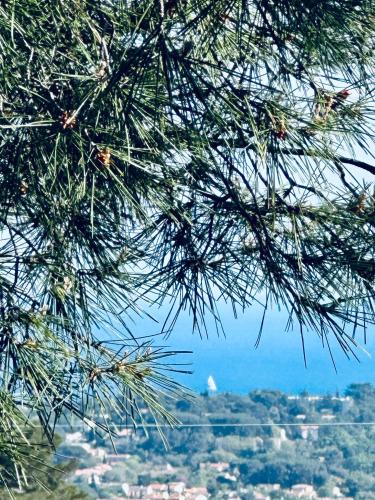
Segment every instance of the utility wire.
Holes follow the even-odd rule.
[[[139,429],[146,428],[148,429],[168,428],[172,430],[178,430],[184,428],[206,428],[213,427],[211,428],[259,427],[289,427],[287,426],[296,427],[306,426],[313,427],[313,426],[320,427],[329,427],[358,426],[375,426],[375,421],[371,422],[338,422],[298,423],[294,422],[290,423],[253,423],[255,422],[247,423],[184,423],[173,426],[166,424],[160,424],[148,423],[135,426],[131,425],[116,425],[108,426],[109,429],[132,429],[136,428]],[[57,424],[54,428],[78,429],[82,429],[83,425],[79,426],[80,425]],[[94,421],[92,427],[95,427]],[[86,426],[91,427],[88,423]]]

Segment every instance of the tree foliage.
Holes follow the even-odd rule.
[[[40,428],[28,425],[24,430],[25,442],[17,444],[17,454],[22,455],[22,459],[18,456],[16,461],[6,448],[1,447],[0,462],[0,474],[1,480],[0,499],[5,500],[22,498],[26,500],[37,500],[41,498],[48,498],[52,500],[85,500],[89,498],[85,492],[72,485],[66,484],[67,475],[76,469],[77,462],[73,460],[63,461],[57,465],[52,462],[54,449],[43,434]],[[52,446],[57,447],[61,442],[61,438],[55,435]],[[22,488],[19,487],[22,480]]]
[[[0,231],[0,326],[2,391],[12,406],[34,410],[51,439],[55,422],[67,412],[84,419],[90,406],[95,406],[96,424],[101,426],[108,409],[136,420],[139,399],[151,408],[155,416],[174,422],[160,403],[160,394],[180,390],[162,371],[172,367],[162,359],[174,354],[132,335],[130,320],[165,302],[171,307],[162,330],[169,332],[183,309],[192,313],[193,327],[204,333],[206,314],[211,313],[220,327],[217,300],[230,301],[235,311],[260,301],[266,310],[272,303],[289,311],[291,324],[316,331],[326,344],[333,336],[349,355],[355,344],[344,326],[363,327],[374,321],[374,198],[369,186],[359,181],[363,172],[374,175],[375,166],[354,157],[359,150],[370,158],[373,139],[374,34],[375,11],[373,2],[364,0],[285,1],[261,0],[1,0],[0,5]]]

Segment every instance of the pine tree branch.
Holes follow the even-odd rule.
[[[338,159],[341,163],[344,163],[353,165],[363,169],[375,175],[375,165],[367,164],[369,163],[365,162],[345,157],[340,156]]]
[[[226,147],[230,146],[236,149],[242,149],[246,148],[255,151],[256,149],[252,144],[248,144],[244,138],[239,138],[235,140],[230,140],[226,141],[221,139],[219,141],[216,137],[214,140],[210,142],[211,146],[216,148],[219,147]],[[336,156],[332,158],[326,158],[333,161],[343,163],[357,167],[367,171],[374,175],[375,175],[375,165],[372,165],[369,163],[344,156]],[[295,148],[282,148],[280,151],[284,154],[296,156],[301,156],[318,157],[324,159],[312,151],[311,150]]]
[[[349,164],[358,167],[367,171],[374,175],[375,175],[375,165],[372,165],[366,162],[343,156],[338,156],[331,159],[340,163]],[[312,151],[294,148],[292,149],[284,148],[280,151],[284,154],[300,156],[309,156],[313,157],[318,156],[312,152]]]
[[[366,162],[343,156],[337,156],[330,158],[333,161],[352,165],[365,170],[374,175],[375,175],[375,165],[372,165]],[[231,146],[236,149],[237,148],[241,149],[245,148],[253,150],[257,150],[252,144],[248,144],[243,138],[239,138],[235,141],[231,140],[232,141],[217,140],[217,137],[214,142],[211,142],[211,146],[216,147],[226,147]],[[310,150],[298,148],[282,148],[280,151],[284,154],[296,156],[301,156],[318,157],[319,155]],[[319,158],[323,159],[322,157]]]

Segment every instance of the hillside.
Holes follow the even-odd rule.
[[[119,426],[115,452],[109,439],[104,439],[89,430],[85,432],[67,432],[64,443],[59,450],[60,455],[77,457],[81,463],[72,480],[97,498],[192,499],[204,500],[204,498],[249,500],[256,499],[329,498],[347,497],[366,500],[375,499],[375,398],[375,388],[369,384],[351,384],[343,395],[312,396],[306,393],[294,397],[278,391],[253,391],[246,396],[230,394],[202,395],[191,401],[169,401],[169,407],[184,425],[177,429],[163,429],[168,443],[167,449],[158,431],[152,427],[135,431],[129,427]],[[151,422],[151,416],[144,410],[145,423]]]

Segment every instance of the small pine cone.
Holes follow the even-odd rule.
[[[96,77],[99,79],[101,79],[105,78],[108,73],[108,64],[104,59],[101,63],[99,68],[96,73]]]
[[[111,162],[111,154],[108,148],[104,148],[104,149],[98,152],[96,156],[96,159],[105,166],[108,167],[110,166]]]
[[[281,129],[276,132],[276,136],[278,139],[285,140],[287,133],[286,129]]]
[[[90,383],[94,382],[97,378],[99,378],[102,372],[102,369],[98,367],[95,367],[90,371],[89,376],[89,381]]]
[[[46,316],[48,313],[49,309],[47,305],[43,305],[39,310],[40,315],[42,316]]]
[[[30,338],[26,340],[25,341],[22,345],[24,347],[31,349],[36,349],[38,346],[38,342]]]
[[[125,363],[121,362],[117,362],[113,367],[113,371],[116,373],[120,373],[125,371]]]
[[[68,293],[70,292],[73,286],[73,282],[71,278],[67,276],[66,275],[63,279],[63,283],[62,286],[65,292]]]
[[[19,189],[21,196],[26,196],[28,189],[29,186],[28,185],[26,181],[22,180],[20,184]]]
[[[75,115],[68,112],[69,111],[64,111],[60,118],[60,123],[61,125],[64,130],[74,128],[76,124],[76,119]]]
[[[285,120],[283,117],[279,117],[274,124],[275,128],[274,131],[278,139],[285,140],[287,133],[287,129],[286,125]]]
[[[355,210],[356,213],[360,214],[364,213],[365,209],[366,196],[363,192],[358,198],[357,203]]]

